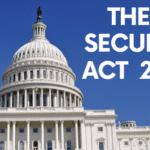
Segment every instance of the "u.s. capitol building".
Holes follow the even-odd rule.
[[[31,40],[17,51],[14,55],[10,66],[7,68],[2,77],[3,85],[0,89],[0,150],[150,150],[150,127],[138,127],[135,121],[131,121],[125,122],[116,127],[116,120],[117,116],[114,110],[85,110],[82,105],[83,99],[83,94],[75,85],[76,76],[68,65],[66,58],[61,51],[47,40],[45,36],[46,26],[42,21],[40,7],[37,12],[38,16],[37,21],[32,27],[33,31],[33,36]]]

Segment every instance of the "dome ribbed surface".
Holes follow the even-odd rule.
[[[35,60],[33,59],[40,60],[46,60],[58,62],[68,66],[68,63],[65,57],[61,51],[55,46],[52,44],[45,38],[46,39],[38,39],[32,40],[28,43],[24,45],[15,53],[13,57],[12,64],[23,61],[28,60],[32,60],[30,59]]]

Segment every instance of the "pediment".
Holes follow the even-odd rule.
[[[104,142],[105,140],[105,139],[101,137],[101,138],[96,139],[96,141],[100,141]]]

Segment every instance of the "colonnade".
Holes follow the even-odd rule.
[[[80,122],[80,132],[81,136],[80,140],[81,146],[80,148],[83,149],[84,146],[83,141],[84,141],[83,137],[82,133],[83,135],[83,129],[84,123],[85,122],[76,120],[74,121],[75,123],[75,149],[77,150],[79,149],[79,143],[78,126],[78,122]],[[15,143],[16,145],[16,121],[13,121],[12,124],[13,124],[12,129],[13,130],[12,133],[12,149],[15,150],[16,148]],[[56,150],[59,149],[58,144],[59,144],[58,137],[59,137],[58,126],[59,121],[57,119],[55,122],[55,148]],[[61,149],[63,150],[65,149],[64,144],[64,120],[60,120],[61,139]],[[39,121],[41,122],[41,150],[45,150],[44,143],[44,120]],[[27,150],[30,150],[30,122],[32,121],[27,121]],[[12,122],[8,121],[7,124],[7,150],[10,150],[10,123]]]
[[[82,99],[76,95],[65,91],[49,89],[41,88],[33,88],[31,89],[27,89],[14,91],[7,93],[6,92],[3,96],[2,94],[0,99],[1,107],[11,107],[9,108],[15,107],[19,108],[20,107],[26,107],[24,108],[31,107],[64,107],[64,108],[68,107],[72,108],[73,107],[82,107]]]

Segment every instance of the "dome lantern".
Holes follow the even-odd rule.
[[[42,21],[42,17],[41,16],[42,12],[40,8],[40,6],[37,10],[37,13],[38,17],[37,18],[37,22],[32,26],[33,32],[33,36],[32,40],[39,38],[37,39],[41,38],[40,39],[42,38],[45,39],[45,34],[46,26]]]

